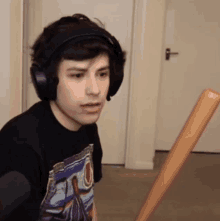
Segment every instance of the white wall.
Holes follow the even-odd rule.
[[[1,127],[9,120],[10,106],[10,8],[11,0],[1,0],[0,3],[0,20],[1,34],[0,49],[1,47],[0,54],[1,67],[0,72],[0,123],[0,127]]]
[[[1,63],[0,86],[0,106],[1,110],[0,121],[0,128],[2,128],[9,120],[18,115],[22,113],[22,58],[23,36],[23,0],[0,0],[0,25],[1,29],[0,54]]]

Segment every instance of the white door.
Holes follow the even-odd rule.
[[[167,18],[165,32],[164,56],[161,77],[161,81],[159,101],[157,117],[157,125],[155,145],[155,149],[160,150],[170,150],[186,121],[203,90],[210,87],[220,93],[220,15],[219,11],[220,5],[220,0],[167,0]],[[218,108],[198,142],[193,151],[206,152],[220,152],[220,112]],[[172,52],[178,52],[180,55],[171,55],[170,60],[165,60],[165,48],[170,48]]]
[[[125,75],[123,83],[117,94],[113,97],[109,103],[107,101],[100,118],[97,123],[99,130],[99,134],[103,151],[103,157],[102,164],[125,164],[125,148],[126,124],[127,110],[129,79],[129,71],[130,57],[129,55],[131,44],[132,15],[133,9],[133,0],[104,0],[64,0],[34,0],[28,3],[31,4],[29,8],[29,23],[28,27],[29,31],[29,44],[32,44],[34,39],[38,36],[45,26],[54,21],[64,16],[72,15],[76,13],[80,13],[84,14],[94,21],[97,22],[94,18],[98,18],[101,22],[105,24],[105,29],[107,30],[118,39],[123,49],[128,52],[127,60],[125,68]],[[27,109],[40,100],[38,98],[36,94],[32,83],[30,83],[30,78],[29,76],[27,91]],[[126,10],[123,9],[126,4]]]

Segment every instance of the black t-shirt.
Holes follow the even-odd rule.
[[[6,220],[27,220],[31,221],[42,220],[85,220],[90,216],[93,204],[94,194],[94,182],[99,182],[102,177],[102,170],[101,165],[102,155],[102,151],[96,123],[94,124],[83,126],[77,131],[71,131],[62,126],[57,120],[53,114],[48,101],[40,101],[25,112],[6,123],[0,132],[0,177],[11,171],[17,171],[23,174],[29,182],[31,187],[31,192],[29,198],[12,213]]]

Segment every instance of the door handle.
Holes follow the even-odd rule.
[[[165,53],[166,57],[166,60],[169,60],[170,59],[170,55],[176,55],[180,53],[176,52],[169,52],[171,51],[170,48],[167,48],[166,51],[166,55]]]

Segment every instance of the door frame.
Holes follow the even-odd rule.
[[[127,140],[125,162],[125,167],[129,169],[153,169],[153,160],[155,153],[155,145],[156,124],[158,104],[160,80],[160,76],[162,71],[162,60],[165,59],[165,54],[163,51],[165,31],[167,0],[135,0],[133,33],[132,46],[132,51],[130,83],[128,117],[126,141]]]
[[[23,87],[22,89],[23,83],[23,69],[22,71],[23,66],[22,61],[23,63],[23,21],[24,23],[23,16],[23,10],[24,0],[11,0],[10,9],[10,111],[9,115],[10,119],[22,113],[22,99]]]

